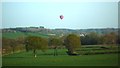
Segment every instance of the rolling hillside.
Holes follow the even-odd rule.
[[[78,34],[78,35],[82,34],[86,35],[84,34],[89,34],[90,32],[94,32],[98,34],[107,34],[113,32],[118,33],[118,29],[116,28],[109,28],[95,29],[61,29],[63,28],[59,29],[50,29],[42,27],[43,28],[39,27],[23,27],[19,28],[6,28],[2,29],[1,28],[3,37],[8,38],[15,38],[23,36],[28,36],[29,35],[42,37],[47,38],[50,36],[54,36],[52,35],[56,36],[67,35],[71,33]]]
[[[14,32],[16,33],[12,32],[4,32],[6,33],[2,33],[2,37],[6,38],[13,39],[21,37],[25,37],[30,35],[31,36],[36,36],[41,37],[48,38],[49,36],[45,34],[35,33],[30,32],[26,33],[22,32]]]

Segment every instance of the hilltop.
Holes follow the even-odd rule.
[[[83,36],[91,32],[94,32],[98,34],[107,34],[113,32],[118,33],[118,29],[116,28],[106,28],[96,29],[98,28],[94,29],[59,29],[61,28],[57,29],[51,29],[45,28],[42,26],[38,27],[24,27],[10,28],[3,28],[2,31],[3,37],[14,38],[16,37],[29,35],[40,36],[47,38],[50,36],[60,36],[67,35],[71,33],[77,34],[78,35]]]

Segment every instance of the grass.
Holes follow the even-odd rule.
[[[49,36],[45,34],[35,33],[30,32],[26,33],[20,32],[14,32],[16,33],[12,32],[5,32],[7,33],[2,33],[2,37],[8,38],[11,39],[15,39],[21,37],[25,37],[29,35],[34,36],[43,37],[44,38],[48,38]]]
[[[33,55],[32,51],[28,52],[22,52],[8,55],[4,56],[3,57],[2,62],[3,66],[117,66],[118,64],[118,54],[104,54],[92,55],[88,55],[72,56],[68,56],[65,51],[67,50],[65,49],[59,49],[58,52],[59,55],[57,56],[53,56],[53,51],[54,50],[50,49],[48,51],[44,53],[40,51],[37,51],[37,55],[36,59]]]
[[[20,37],[25,36],[24,33],[20,32],[12,33],[14,32],[5,32],[7,33],[2,33],[2,37],[13,39]]]
[[[78,51],[80,54],[85,55],[90,54],[88,55],[97,54],[102,54],[115,53],[120,53],[119,48],[119,47],[115,45],[114,46],[112,45],[107,46],[109,45],[105,46],[106,45],[96,45],[98,46],[94,45],[96,46],[92,45],[94,46],[82,46]]]
[[[40,37],[47,38],[49,37],[49,36],[45,34],[38,33],[34,33],[30,32],[26,34],[29,35]]]

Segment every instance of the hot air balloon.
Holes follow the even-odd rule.
[[[60,15],[60,16],[61,21],[64,17],[63,15]]]

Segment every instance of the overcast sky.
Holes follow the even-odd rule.
[[[2,3],[2,26],[3,28],[8,27],[21,27],[38,26],[44,26],[44,27],[53,29],[56,28],[61,28],[78,29],[96,28],[117,28],[118,26],[118,3],[116,2],[6,2]],[[62,14],[64,17],[64,19],[62,21],[58,16]]]

